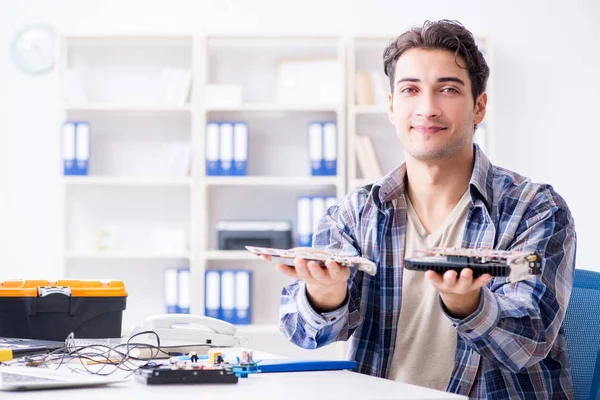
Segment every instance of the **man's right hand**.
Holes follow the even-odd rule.
[[[293,266],[282,264],[276,264],[276,268],[285,275],[304,281],[306,285],[308,299],[311,305],[316,311],[320,313],[332,311],[338,309],[344,302],[347,292],[347,281],[350,276],[350,272],[349,267],[340,265],[334,261],[329,261],[325,262],[326,267],[324,268],[318,263],[314,261],[307,261],[302,258],[295,258]],[[289,251],[327,254],[325,252],[312,248],[301,247],[291,249]],[[262,258],[271,262],[271,257],[263,254]]]

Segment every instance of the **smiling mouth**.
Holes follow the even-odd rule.
[[[447,129],[447,128],[443,127],[431,126],[413,126],[412,129],[420,133],[425,134],[435,134]]]

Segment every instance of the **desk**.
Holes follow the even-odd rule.
[[[67,398],[78,398],[88,400],[111,400],[124,399],[163,400],[192,398],[201,400],[210,399],[226,400],[233,399],[256,399],[260,400],[277,399],[288,400],[337,399],[341,400],[370,399],[466,399],[466,397],[369,376],[349,371],[325,371],[317,372],[269,373],[251,375],[247,378],[240,378],[238,384],[215,385],[145,385],[134,380],[133,376],[126,382],[99,388],[85,388],[23,392],[1,392],[0,396],[17,400],[63,400]],[[255,358],[259,359],[265,354],[254,352]],[[128,374],[118,370],[115,374],[125,376]]]

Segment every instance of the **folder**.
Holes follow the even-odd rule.
[[[233,169],[233,124],[229,122],[220,123],[219,148],[220,175],[227,176],[232,175]]]
[[[75,133],[76,138],[75,141],[75,161],[76,175],[88,175],[88,169],[90,153],[90,140],[91,131],[90,124],[86,122],[79,122],[76,124]]]
[[[235,304],[235,313],[234,324],[250,324],[251,320],[250,316],[251,312],[251,272],[247,270],[236,270],[235,285],[235,291],[236,295]]]
[[[63,172],[64,175],[76,175],[75,162],[75,123],[68,121],[64,123],[62,131],[62,140]]]
[[[220,275],[219,271],[211,270],[207,270],[205,274],[205,315],[209,317],[216,318],[220,318],[220,285]]]
[[[311,201],[310,197],[302,196],[297,199],[297,237],[296,239],[298,247],[310,247],[312,244],[312,234],[311,205]]]
[[[248,145],[248,127],[246,123],[240,122],[234,124],[233,153],[233,175],[238,176],[247,176]]]
[[[178,313],[189,314],[190,312],[190,272],[189,268],[182,268],[178,270],[178,282],[177,311]]]
[[[175,268],[168,268],[164,274],[164,299],[166,307],[166,313],[170,314],[178,312],[178,270]]]
[[[232,271],[225,270],[220,272],[221,276],[221,319],[230,323],[234,323],[235,309],[235,273],[236,272]]]
[[[218,176],[219,174],[219,123],[209,122],[206,127],[206,147],[205,151],[206,163],[206,176]]]
[[[311,231],[313,235],[318,231],[318,225],[320,220],[325,213],[325,198],[316,196],[311,198],[311,215],[312,227]]]
[[[308,139],[309,157],[311,173],[312,176],[319,176],[323,174],[323,128],[321,123],[317,122],[311,122],[308,127]]]
[[[283,359],[265,359],[258,362],[258,368],[262,373],[281,372],[321,371],[330,370],[354,370],[358,367],[356,361],[352,360],[305,360]]]
[[[323,171],[322,175],[331,176],[335,176],[337,173],[337,130],[335,122],[327,122],[323,124]]]

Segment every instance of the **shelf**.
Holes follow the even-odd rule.
[[[99,104],[64,105],[63,109],[68,112],[133,112],[156,113],[156,112],[163,113],[177,113],[190,112],[193,107],[189,104],[182,106],[166,106],[144,105],[109,103],[97,103]]]
[[[105,177],[83,176],[65,176],[63,179],[64,184],[70,186],[131,186],[138,187],[142,186],[155,187],[189,187],[191,183],[191,180],[187,178],[175,178],[171,179],[165,178],[152,178],[130,177]]]
[[[142,251],[107,251],[103,252],[97,251],[64,251],[64,257],[68,259],[87,259],[94,260],[103,259],[126,260],[158,260],[189,259],[190,257],[189,252],[158,253],[151,250],[146,252]]]
[[[343,106],[341,105],[315,105],[311,104],[303,105],[291,105],[272,103],[247,103],[235,106],[207,106],[206,109],[208,112],[215,111],[275,111],[298,112],[340,112]]]
[[[205,253],[205,258],[208,260],[263,260],[256,255],[244,250],[212,250]]]
[[[206,184],[212,186],[336,186],[341,180],[337,177],[269,177],[212,177],[206,177]]]
[[[356,106],[352,107],[349,109],[350,113],[357,114],[387,114],[387,106],[385,105],[359,105],[361,106]]]

